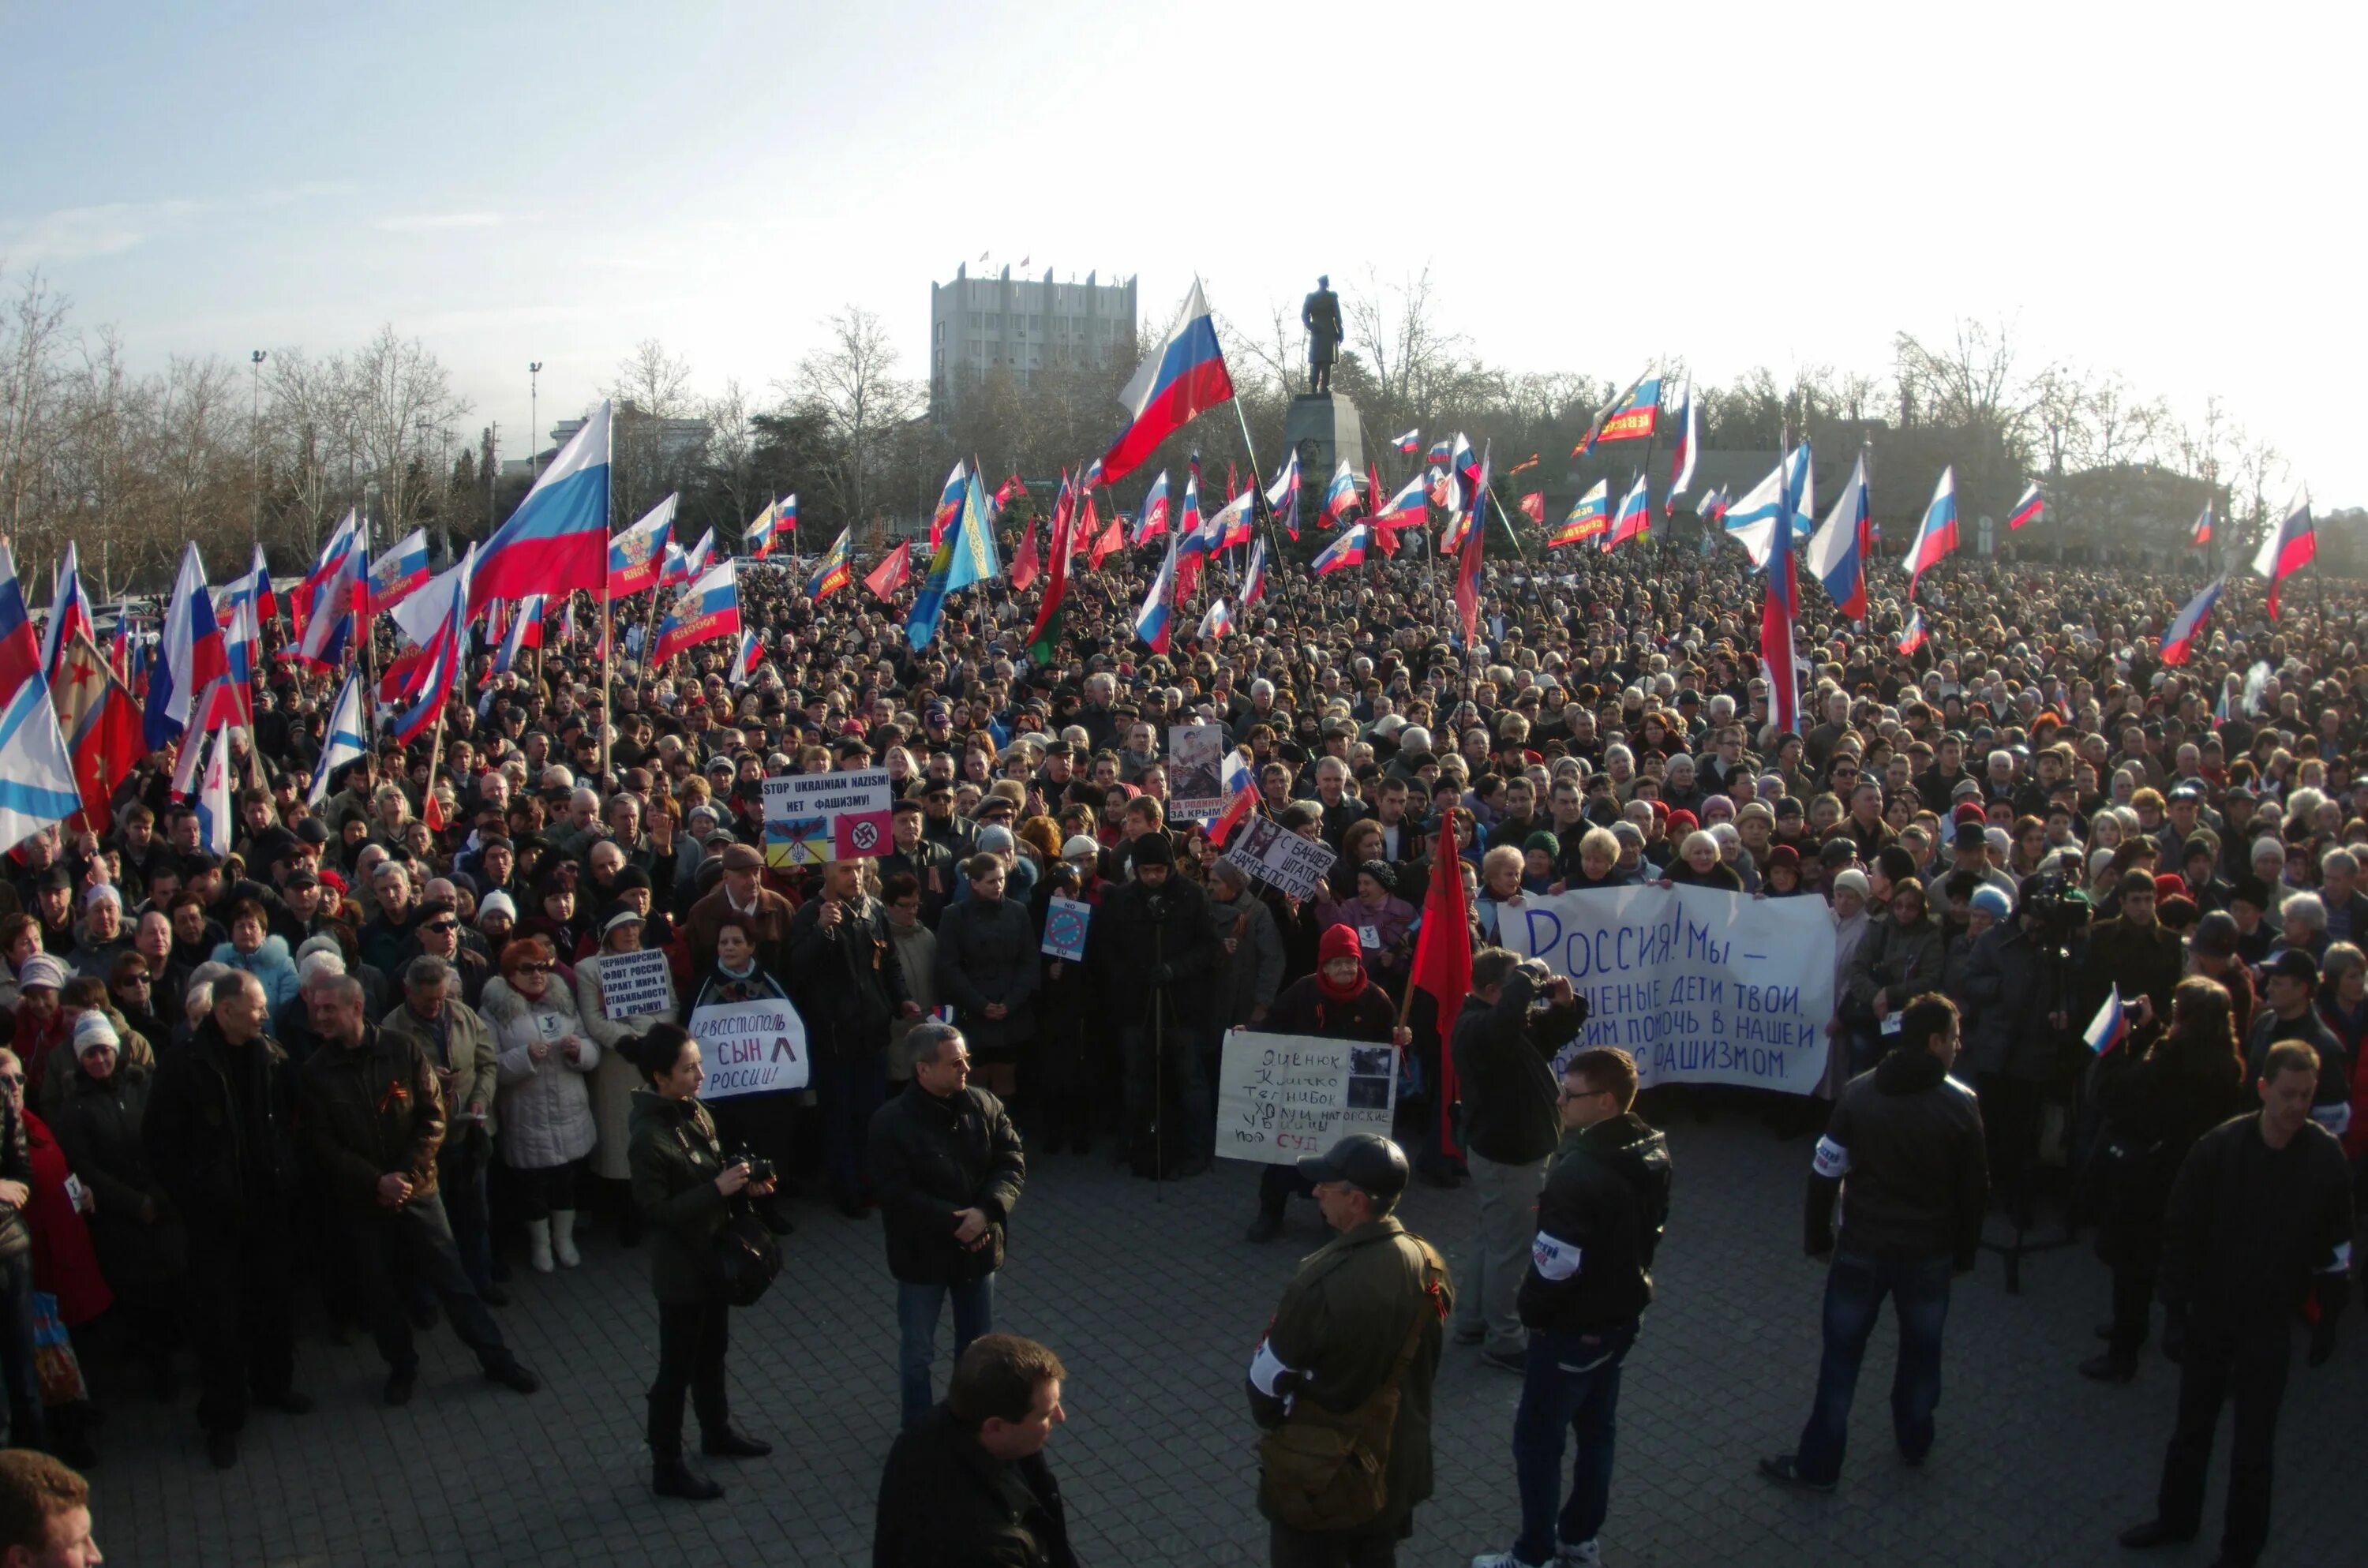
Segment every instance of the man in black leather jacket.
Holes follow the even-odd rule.
[[[1896,1437],[1907,1462],[1919,1465],[1934,1441],[1933,1414],[1940,1397],[1941,1339],[1952,1275],[1972,1269],[1989,1199],[1984,1130],[1975,1093],[1948,1074],[1959,1051],[1961,1028],[1957,1008],[1942,996],[1928,994],[1908,1003],[1887,1056],[1847,1085],[1816,1153],[1806,1210],[1805,1247],[1811,1257],[1831,1256],[1823,1316],[1825,1345],[1815,1403],[1795,1453],[1761,1460],[1761,1471],[1777,1482],[1821,1492],[1833,1489],[1846,1446],[1848,1416],[1861,1363],[1885,1295],[1895,1296],[1902,1335],[1893,1394]],[[1843,1219],[1839,1241],[1832,1231],[1836,1198],[1842,1199]]]

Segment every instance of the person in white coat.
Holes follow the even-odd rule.
[[[481,1013],[495,1030],[498,1059],[500,1147],[528,1225],[530,1265],[540,1273],[581,1263],[573,1237],[576,1215],[575,1166],[596,1146],[597,1130],[588,1084],[604,1051],[585,1031],[575,997],[566,984],[553,982],[554,958],[542,939],[530,937],[511,942],[501,952],[501,976],[486,983]]]
[[[666,1005],[657,1011],[609,1017],[603,974],[611,958],[641,951],[645,916],[629,903],[610,905],[600,923],[599,951],[577,962],[575,983],[578,1011],[586,1032],[601,1051],[590,1081],[598,1140],[590,1171],[609,1199],[603,1208],[615,1217],[619,1239],[630,1246],[638,1241],[642,1227],[641,1213],[631,1199],[629,1149],[632,1100],[642,1085],[641,1075],[620,1047],[624,1040],[639,1037],[659,1023],[678,1024],[681,1016],[668,978]]]

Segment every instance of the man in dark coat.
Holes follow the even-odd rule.
[[[2293,1323],[2307,1307],[2316,1309],[2306,1360],[2315,1369],[2332,1357],[2338,1319],[2347,1301],[2354,1221],[2351,1175],[2339,1141],[2311,1118],[2321,1064],[2308,1047],[2289,1040],[2271,1047],[2256,1082],[2261,1109],[2222,1124],[2197,1142],[2180,1168],[2166,1216],[2159,1290],[2170,1312],[2164,1346],[2181,1369],[2177,1424],[2165,1456],[2155,1517],[2123,1533],[2122,1545],[2140,1549],[2191,1540],[2199,1531],[2214,1433],[2224,1403],[2235,1403],[2228,1499],[2218,1565],[2248,1568],[2259,1559],[2269,1528],[2273,1441],[2290,1363]]]
[[[285,1056],[263,1031],[268,1005],[261,982],[242,971],[212,982],[211,1011],[186,1046],[162,1054],[142,1133],[151,1166],[190,1231],[190,1316],[204,1382],[197,1414],[216,1468],[234,1466],[251,1385],[263,1403],[293,1415],[311,1410],[312,1400],[293,1388],[293,1335],[290,1207],[294,1183],[290,1072]]]
[[[2077,1014],[2090,1017],[2114,985],[2125,1003],[2143,994],[2150,999],[2157,1016],[2169,1017],[2171,993],[2185,971],[2180,937],[2157,920],[2157,883],[2146,872],[2135,869],[2125,873],[2117,887],[2119,915],[2093,926],[2081,967],[2088,994]]]
[[[1131,1154],[1139,1172],[1148,1173],[1156,1160],[1180,1160],[1168,1174],[1184,1177],[1208,1169],[1214,1128],[1212,1091],[1201,1032],[1192,1024],[1203,1015],[1200,988],[1214,971],[1219,950],[1207,913],[1207,896],[1200,887],[1175,875],[1171,843],[1163,833],[1150,833],[1135,840],[1132,880],[1108,894],[1090,929],[1091,956],[1103,976],[1104,994],[1115,999]]]
[[[900,1433],[884,1467],[876,1509],[872,1568],[944,1568],[950,1564],[994,1564],[1000,1568],[1076,1568],[1059,1488],[1042,1452],[1053,1430],[1066,1419],[1060,1400],[1065,1369],[1053,1351],[1032,1341],[1008,1335],[984,1335],[958,1358],[948,1397],[922,1426]]]
[[[996,1096],[966,1085],[972,1059],[961,1030],[931,1020],[916,1027],[909,1037],[914,1076],[908,1089],[877,1111],[870,1127],[867,1168],[882,1215],[890,1269],[897,1283],[903,1426],[909,1430],[926,1419],[932,1403],[930,1371],[937,1323],[950,1295],[953,1303],[956,1358],[992,1327],[993,1276],[1003,1262],[1007,1222],[1024,1185],[1027,1165],[1019,1135]]]
[[[788,990],[805,1026],[823,1123],[825,1169],[845,1214],[860,1218],[872,1204],[862,1178],[862,1147],[871,1121],[886,1096],[886,1051],[891,1020],[918,1016],[919,1006],[910,999],[884,907],[862,891],[863,860],[832,861],[823,869],[820,892],[797,910],[790,924]]]
[[[324,1044],[300,1073],[299,1121],[309,1154],[338,1218],[359,1300],[390,1370],[383,1394],[388,1405],[407,1404],[416,1384],[418,1360],[404,1300],[404,1282],[414,1279],[436,1294],[459,1336],[476,1354],[486,1379],[530,1394],[540,1381],[516,1359],[465,1271],[438,1191],[438,1155],[445,1136],[445,1111],[435,1065],[416,1038],[381,1029],[364,1020],[362,986],[350,976],[335,976],[302,994]]]

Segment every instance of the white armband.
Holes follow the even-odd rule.
[[[1277,1392],[1279,1381],[1285,1375],[1297,1376],[1297,1371],[1281,1362],[1273,1351],[1269,1339],[1262,1339],[1248,1371],[1248,1381],[1262,1393],[1269,1397],[1284,1397]]]
[[[2331,1262],[2321,1272],[2325,1274],[2342,1276],[2350,1272],[2353,1256],[2352,1244],[2347,1240],[2340,1244],[2333,1250]]]
[[[1850,1168],[1850,1159],[1848,1150],[1828,1137],[1821,1137],[1816,1147],[1813,1163],[1815,1171],[1818,1176],[1830,1179],[1838,1179],[1845,1176]]]
[[[2351,1119],[2349,1102],[2339,1101],[2311,1108],[2310,1118],[2340,1139],[2348,1132]]]
[[[1532,1245],[1532,1262],[1541,1277],[1551,1281],[1562,1281],[1579,1272],[1583,1259],[1583,1248],[1540,1231],[1535,1235]]]

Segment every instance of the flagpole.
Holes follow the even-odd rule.
[[[610,753],[610,733],[613,727],[613,710],[611,693],[613,672],[612,626],[610,604],[606,590],[605,567],[601,608],[601,706],[602,719],[598,751],[600,770],[604,777],[609,773]]]

